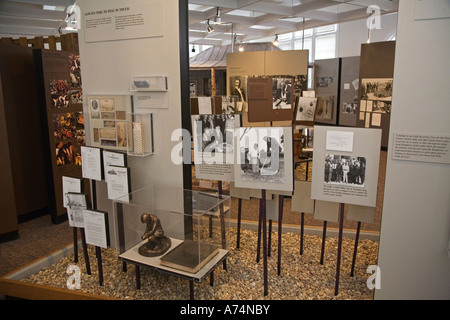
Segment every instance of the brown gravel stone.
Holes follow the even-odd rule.
[[[229,233],[231,242],[230,255],[227,259],[227,271],[219,265],[214,274],[214,286],[210,286],[209,279],[194,285],[196,300],[319,300],[373,300],[373,292],[367,288],[366,282],[370,275],[366,273],[368,266],[377,264],[378,242],[360,239],[354,277],[349,277],[353,254],[354,240],[346,238],[343,239],[339,288],[339,294],[335,296],[334,291],[336,270],[337,238],[327,237],[324,265],[320,265],[321,236],[305,235],[303,256],[299,252],[299,235],[292,233],[282,233],[282,254],[281,275],[277,276],[277,261],[278,249],[276,231],[272,236],[272,248],[271,255],[268,259],[268,296],[263,295],[263,262],[256,263],[256,247],[257,231],[241,230],[241,248],[235,249],[236,229],[230,228]],[[141,300],[189,300],[189,281],[141,267],[141,289],[136,290],[134,266],[128,264],[128,272],[122,272],[122,263],[117,260],[117,255],[115,249],[102,249],[104,280],[104,286],[98,285],[98,273],[94,247],[89,246],[91,275],[86,275],[83,254],[80,249],[78,265],[81,269],[81,292],[107,296],[120,299]],[[67,268],[73,264],[73,256],[69,256],[22,281],[64,288],[70,275],[66,273]]]

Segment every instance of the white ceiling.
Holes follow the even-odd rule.
[[[212,45],[227,45],[233,40],[232,34],[236,34],[236,41],[241,42],[259,41],[262,39],[271,37],[270,41],[274,39],[275,35],[306,29],[348,21],[369,18],[373,8],[368,6],[376,6],[380,9],[379,14],[398,12],[398,0],[285,0],[189,0],[189,43]],[[220,8],[221,19],[225,24],[217,25],[213,23],[217,13],[217,8]],[[208,18],[211,25],[215,31],[211,33],[206,32],[206,24]]]
[[[279,34],[347,21],[368,18],[371,11],[368,7],[374,5],[380,7],[380,14],[397,12],[399,0],[267,0],[189,0],[189,42],[198,44],[215,45],[229,45],[233,39],[232,34],[236,34],[236,41],[243,42],[258,41]],[[73,4],[75,0],[12,0],[6,1],[0,0],[0,37],[27,37],[58,35],[58,29],[62,24],[65,17],[65,8]],[[213,24],[219,7],[222,25]],[[209,34],[206,30],[206,22],[208,18],[215,31]],[[50,5],[57,6],[56,11],[43,10],[43,5]]]

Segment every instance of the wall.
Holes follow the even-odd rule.
[[[375,299],[450,299],[450,258],[447,251],[449,243],[450,219],[450,165],[392,160],[392,147],[388,151],[386,182],[378,264],[381,272],[381,289],[375,291]],[[414,20],[414,7],[409,0],[400,0],[396,53],[394,75],[393,102],[390,132],[390,146],[394,133],[403,132],[409,133],[450,134],[448,101],[450,101],[449,83],[450,66],[448,60],[450,29],[450,19]]]
[[[169,108],[163,109],[152,109],[154,122],[155,155],[143,158],[128,156],[128,162],[131,172],[132,190],[136,190],[150,184],[158,184],[175,187],[183,187],[183,170],[181,165],[175,165],[171,160],[171,149],[179,142],[171,142],[171,136],[174,129],[182,128],[181,111],[181,95],[179,33],[179,26],[178,15],[179,9],[177,0],[163,0],[163,18],[164,36],[110,41],[90,42],[85,42],[85,31],[83,27],[79,32],[79,42],[84,96],[96,94],[132,94],[129,90],[131,79],[136,76],[167,76],[169,88],[168,94]],[[129,0],[101,0],[95,1],[81,0],[76,3],[81,9],[82,14],[102,6],[106,8],[119,8],[135,4]],[[98,208],[112,212],[111,203],[107,199],[105,182],[97,183],[98,195]],[[88,110],[85,97],[84,108],[86,115]]]
[[[337,44],[337,57],[343,57],[360,56],[361,43],[367,43],[368,35],[367,20],[365,19],[347,22],[339,24]],[[389,41],[392,35],[396,35],[397,23],[397,15],[395,12],[394,14],[381,15],[380,25],[381,29],[373,29],[371,32],[371,42]]]

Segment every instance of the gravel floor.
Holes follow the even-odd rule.
[[[209,278],[200,283],[194,283],[195,300],[373,300],[373,292],[367,288],[367,281],[371,275],[365,272],[369,266],[377,264],[378,242],[360,239],[354,277],[349,277],[353,254],[354,240],[343,238],[339,287],[339,295],[334,295],[336,270],[337,238],[329,237],[326,242],[324,265],[320,265],[321,237],[312,235],[305,235],[303,256],[299,252],[299,235],[292,233],[282,233],[282,256],[281,275],[277,277],[277,232],[272,233],[272,246],[271,255],[268,260],[268,296],[263,295],[263,262],[256,263],[256,231],[241,230],[241,247],[235,250],[235,229],[230,229],[232,248],[227,260],[227,271],[219,265],[214,274],[214,286],[210,286]],[[117,260],[116,250],[110,249],[102,249],[104,280],[104,286],[98,285],[98,273],[94,247],[89,247],[92,275],[86,275],[83,254],[80,249],[78,266],[82,269],[80,292],[96,294],[120,299],[141,300],[189,300],[189,285],[187,280],[167,275],[145,268],[141,268],[141,290],[136,290],[134,266],[129,265],[126,273],[121,270],[122,263]],[[68,256],[57,263],[24,280],[33,283],[64,288],[70,275],[66,273],[67,268],[73,264],[73,256]]]

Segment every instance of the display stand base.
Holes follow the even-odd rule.
[[[129,263],[136,266],[136,281],[137,289],[140,289],[140,267],[146,267],[170,275],[189,280],[190,284],[190,298],[194,299],[193,290],[193,282],[201,282],[208,276],[212,277],[212,274],[216,268],[224,262],[229,254],[228,250],[218,248],[218,252],[195,273],[190,272],[163,265],[160,260],[165,256],[155,257],[145,257],[139,254],[138,250],[141,245],[147,241],[145,240],[130,249],[119,255],[119,259],[124,263]],[[178,246],[182,244],[185,241],[173,238],[171,238],[172,246],[165,255],[167,255]],[[213,279],[210,279],[210,284],[213,284]]]

